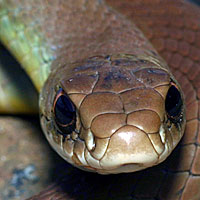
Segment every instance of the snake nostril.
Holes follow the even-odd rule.
[[[166,98],[165,103],[165,107],[167,114],[170,119],[175,119],[180,116],[181,112],[182,112],[183,102],[183,101],[181,97],[180,91],[178,89],[175,85],[173,85],[169,88]]]
[[[64,133],[70,134],[71,132],[75,130],[76,118],[76,111],[75,107],[66,94],[63,89],[60,89],[58,92],[54,101],[54,107],[53,109],[54,113],[55,121],[59,129]]]

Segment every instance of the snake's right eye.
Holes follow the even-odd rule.
[[[58,127],[63,134],[69,134],[75,130],[76,120],[76,111],[75,107],[63,89],[60,89],[58,92],[54,101],[54,109],[53,107],[54,113],[55,121]]]
[[[171,85],[171,86],[168,91],[165,102],[165,107],[167,114],[170,119],[174,120],[178,119],[182,111],[183,103],[183,99],[182,101],[181,95],[179,90],[175,85]]]

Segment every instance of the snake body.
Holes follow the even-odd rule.
[[[191,184],[194,176],[198,182],[200,170],[198,166],[199,138],[198,126],[199,122],[199,98],[198,94],[200,69],[199,64],[199,48],[198,36],[200,28],[198,19],[199,9],[189,3],[168,1],[129,1],[121,2],[107,1],[113,6],[133,20],[143,33],[129,20],[108,7],[103,1],[70,1],[45,1],[38,6],[36,0],[30,3],[19,1],[1,1],[1,10],[0,34],[2,41],[13,53],[21,63],[40,92],[40,105],[41,123],[46,136],[52,146],[62,157],[75,166],[88,171],[93,171],[104,174],[137,171],[157,164],[165,160],[178,143],[183,135],[185,124],[185,113],[184,98],[179,84],[169,70],[165,62],[144,36],[143,32],[149,38],[160,53],[167,61],[181,85],[185,96],[187,117],[187,125],[184,143],[185,147],[191,148],[192,159],[186,163],[190,167],[177,170],[184,171],[184,183],[181,191],[175,197],[187,199],[187,184]],[[171,87],[178,95],[182,102],[177,104],[180,109],[176,112],[166,109],[166,100]],[[70,100],[71,104],[67,105],[70,112],[70,118],[63,118],[63,112],[56,108],[61,97],[63,102]],[[187,135],[192,132],[193,140]],[[22,6],[17,8],[18,3]]]

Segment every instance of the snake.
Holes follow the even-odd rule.
[[[86,0],[68,1],[60,0],[50,1],[0,0],[0,35],[1,41],[14,55],[28,75],[39,92],[39,109],[41,125],[44,133],[50,144],[57,153],[68,162],[80,169],[101,174],[114,174],[136,172],[159,164],[166,160],[180,141],[179,151],[183,151],[183,164],[175,167],[176,161],[165,168],[165,174],[178,177],[174,184],[174,189],[165,198],[165,191],[171,180],[168,175],[162,191],[159,184],[153,189],[159,191],[153,196],[147,196],[152,199],[199,199],[200,173],[199,99],[200,77],[200,39],[199,8],[191,3],[180,0],[175,1],[167,0],[138,1]],[[3,112],[29,112],[20,101],[24,100],[18,99],[20,106],[13,102],[13,98],[8,98],[6,91],[1,100],[0,107]],[[190,188],[196,188],[193,193]]]

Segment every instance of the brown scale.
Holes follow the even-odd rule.
[[[167,160],[163,164],[142,172],[132,173],[127,176],[121,175],[104,177],[88,175],[75,170],[66,176],[73,177],[73,180],[61,181],[58,185],[54,185],[31,199],[47,199],[51,198],[58,199],[81,199],[82,197],[86,199],[135,199],[168,200],[185,199],[198,200],[200,196],[199,187],[200,189],[200,145],[199,123],[200,107],[199,99],[200,97],[200,66],[199,50],[200,44],[200,30],[199,23],[200,13],[198,8],[188,3],[184,3],[181,1],[161,0],[117,1],[106,0],[111,4],[119,8],[120,12],[126,15],[133,20],[160,53],[166,60],[173,73],[180,83],[185,94],[186,98],[187,125],[185,136],[179,146]],[[129,38],[132,26],[125,19],[124,24],[117,23],[121,21],[111,15],[108,19],[99,17],[95,24],[92,24],[99,33],[98,37],[103,32],[108,35],[114,30],[120,30],[121,35],[126,39],[118,40],[117,39],[119,31],[117,31],[113,34],[113,39],[109,39],[102,42],[99,49],[93,44],[86,46],[87,38],[80,36],[79,40],[74,42],[72,47],[80,45],[77,52],[67,44],[59,49],[63,50],[67,48],[68,52],[63,55],[60,50],[55,53],[58,57],[62,55],[64,57],[59,61],[62,66],[65,62],[66,58],[73,61],[77,54],[81,55],[80,60],[86,57],[89,49],[93,49],[93,53],[98,54],[105,52],[109,54],[115,42],[119,46],[118,50],[114,48],[114,53],[125,49],[125,47],[133,45],[134,37]],[[136,35],[139,35],[139,40],[142,47],[142,51],[137,50],[133,53],[153,56],[160,60],[155,53],[145,51],[145,48],[152,49],[135,28]],[[62,28],[64,23],[70,23],[63,20],[61,24],[56,22],[62,17],[62,13],[68,16],[68,13],[60,12],[55,21],[48,21],[47,26],[52,23],[56,25],[54,30],[58,30],[57,35],[63,35],[64,30]],[[48,28],[41,28],[49,36],[51,44],[62,44],[65,38],[53,37],[55,31],[48,31]],[[88,17],[101,16],[101,9],[98,9],[98,3],[90,4],[85,7],[95,9],[95,12],[88,8]],[[48,13],[56,13],[54,7],[58,6],[45,1],[44,5],[47,9]],[[78,106],[84,106],[84,99],[90,95],[83,96],[79,96],[81,102]],[[117,131],[110,145],[118,143]],[[145,133],[138,129],[133,131],[140,132],[144,137],[144,144],[147,139]],[[74,159],[78,162],[79,152],[77,151]],[[110,29],[104,29],[106,23],[110,23]],[[66,7],[64,0],[59,6],[62,8]],[[91,183],[89,188],[83,185],[88,182]],[[97,38],[90,35],[89,40],[94,40]],[[127,129],[133,130],[134,126],[128,126]],[[143,149],[147,148],[142,143],[139,143]],[[80,181],[80,176],[84,177],[84,182]],[[74,31],[73,26],[71,32],[80,32],[79,30]],[[119,151],[115,144],[113,149]],[[141,141],[142,137],[135,141],[137,142]],[[132,53],[129,49],[125,53]],[[154,89],[160,91],[159,86]],[[91,124],[84,123],[86,127]],[[79,23],[75,20],[72,24]],[[110,45],[105,45],[108,40]],[[105,8],[105,16],[108,14]],[[89,154],[86,149],[85,155]],[[96,163],[95,159],[90,162]],[[73,7],[68,10],[73,11]],[[55,61],[53,66],[57,66]],[[131,151],[136,151],[136,149],[131,149]],[[126,110],[126,103],[124,107]]]

